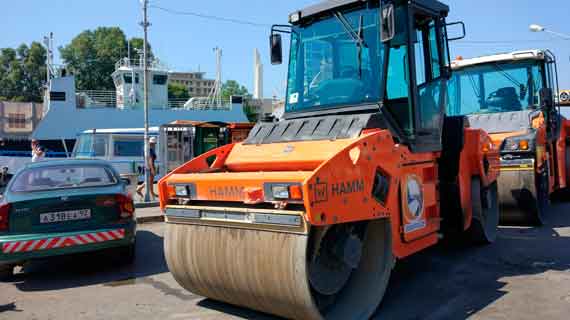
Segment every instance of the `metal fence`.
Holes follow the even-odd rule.
[[[77,92],[77,106],[81,108],[100,107],[117,107],[116,91],[96,90],[82,90]]]

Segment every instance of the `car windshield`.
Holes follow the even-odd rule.
[[[15,192],[22,192],[41,191],[57,189],[102,186],[117,184],[117,180],[112,171],[105,167],[93,165],[60,165],[56,166],[51,166],[25,169],[16,176],[11,186],[10,191]]]
[[[89,133],[84,134],[80,135],[76,142],[76,146],[74,150],[74,157],[104,157],[107,155],[108,143],[108,136],[106,135],[95,134]]]
[[[511,63],[491,63],[467,67],[455,72],[449,84],[448,115],[462,115],[492,113],[520,111],[536,107],[539,103],[539,93],[543,85],[543,74],[538,62],[523,62]]]
[[[310,109],[328,108],[366,103],[379,102],[383,45],[379,42],[379,10],[377,6],[343,13],[338,12],[334,15],[305,27],[294,27],[291,39],[291,48],[286,105],[286,112],[306,111]]]

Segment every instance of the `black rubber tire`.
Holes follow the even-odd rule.
[[[565,163],[564,163],[566,171],[566,190],[565,194],[570,197],[570,146],[567,145],[570,143],[570,139],[569,138],[566,142],[565,153]]]
[[[0,281],[8,281],[13,278],[14,274],[14,269],[15,265],[0,265]]]
[[[549,185],[549,169],[548,164],[544,170],[541,174],[536,176],[536,188],[537,192],[536,197],[536,209],[529,212],[528,220],[532,225],[537,226],[541,226],[545,223],[544,216],[545,212],[549,210],[550,204]]]
[[[489,244],[495,242],[497,235],[497,230],[499,222],[499,214],[498,187],[496,181],[487,187],[483,188],[479,177],[473,177],[471,183],[471,194],[472,212],[473,216],[471,226],[467,233],[469,238],[473,243],[480,244]]]

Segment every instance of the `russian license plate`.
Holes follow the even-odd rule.
[[[86,220],[91,218],[91,209],[82,209],[78,210],[74,210],[48,213],[40,214],[40,223],[44,224],[51,223],[55,223],[69,221]]]

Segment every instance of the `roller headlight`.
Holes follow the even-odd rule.
[[[175,193],[177,197],[189,197],[191,196],[190,192],[190,188],[186,185],[175,185]]]
[[[282,185],[273,185],[271,188],[272,195],[274,199],[285,199],[283,200],[289,199],[289,190],[288,186]]]
[[[501,152],[528,152],[534,150],[534,143],[535,135],[524,135],[526,136],[512,137],[508,138],[504,141]]]
[[[291,200],[296,201],[300,201],[303,199],[303,195],[302,188],[301,184],[295,183],[265,183],[264,188],[265,199],[268,201],[276,200],[280,201]]]

